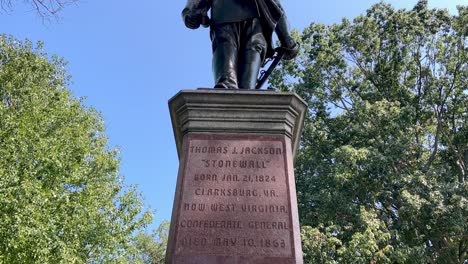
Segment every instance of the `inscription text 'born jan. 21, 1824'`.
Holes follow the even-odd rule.
[[[175,251],[176,255],[266,256],[271,257],[293,257],[293,232],[287,170],[285,142],[279,137],[268,137],[254,136],[230,138],[227,136],[215,138],[189,138],[185,150],[185,162],[179,204],[176,227]]]

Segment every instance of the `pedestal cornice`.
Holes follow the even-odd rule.
[[[181,158],[183,137],[189,132],[206,133],[227,133],[240,134],[238,133],[285,135],[290,138],[294,157],[298,148],[305,114],[307,109],[307,104],[297,94],[289,92],[280,92],[260,90],[243,90],[199,89],[197,90],[182,90],[169,100],[169,105],[172,122],[179,158]]]

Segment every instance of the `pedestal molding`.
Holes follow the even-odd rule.
[[[249,90],[231,90],[199,89],[197,90],[182,90],[169,100],[169,105],[179,159],[182,153],[182,139],[188,132],[208,132],[276,134],[286,135],[291,139],[294,158],[299,145],[307,104],[296,93],[284,92]]]

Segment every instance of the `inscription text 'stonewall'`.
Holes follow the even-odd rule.
[[[291,211],[288,193],[289,189],[286,172],[286,151],[282,140],[268,140],[251,138],[245,139],[201,139],[193,138],[189,139],[182,185],[183,189],[176,226],[177,231],[176,236],[175,254],[198,254],[232,256],[240,255],[247,256],[292,257],[293,256]]]

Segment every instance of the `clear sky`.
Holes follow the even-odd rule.
[[[184,27],[180,14],[186,0],[152,1],[147,0],[135,1],[111,0],[90,1],[82,0],[77,4],[68,7],[62,12],[59,20],[46,23],[19,1],[13,12],[0,14],[0,33],[10,34],[19,39],[42,40],[48,53],[62,56],[69,62],[68,71],[72,76],[72,84],[69,88],[78,96],[88,97],[85,102],[103,113],[111,147],[119,147],[121,151],[121,173],[125,176],[127,184],[136,184],[145,197],[146,204],[156,210],[155,225],[165,219],[170,220],[178,167],[178,160],[167,103],[170,98],[180,90],[212,86],[211,63],[211,52],[208,29],[190,30]],[[362,13],[378,0],[283,0],[282,3],[288,15],[291,27],[301,31],[313,21],[328,24],[339,22],[342,17],[352,18]],[[455,14],[457,5],[468,5],[468,0],[428,0],[431,7],[447,8]],[[394,7],[411,9],[418,0],[388,0]]]

